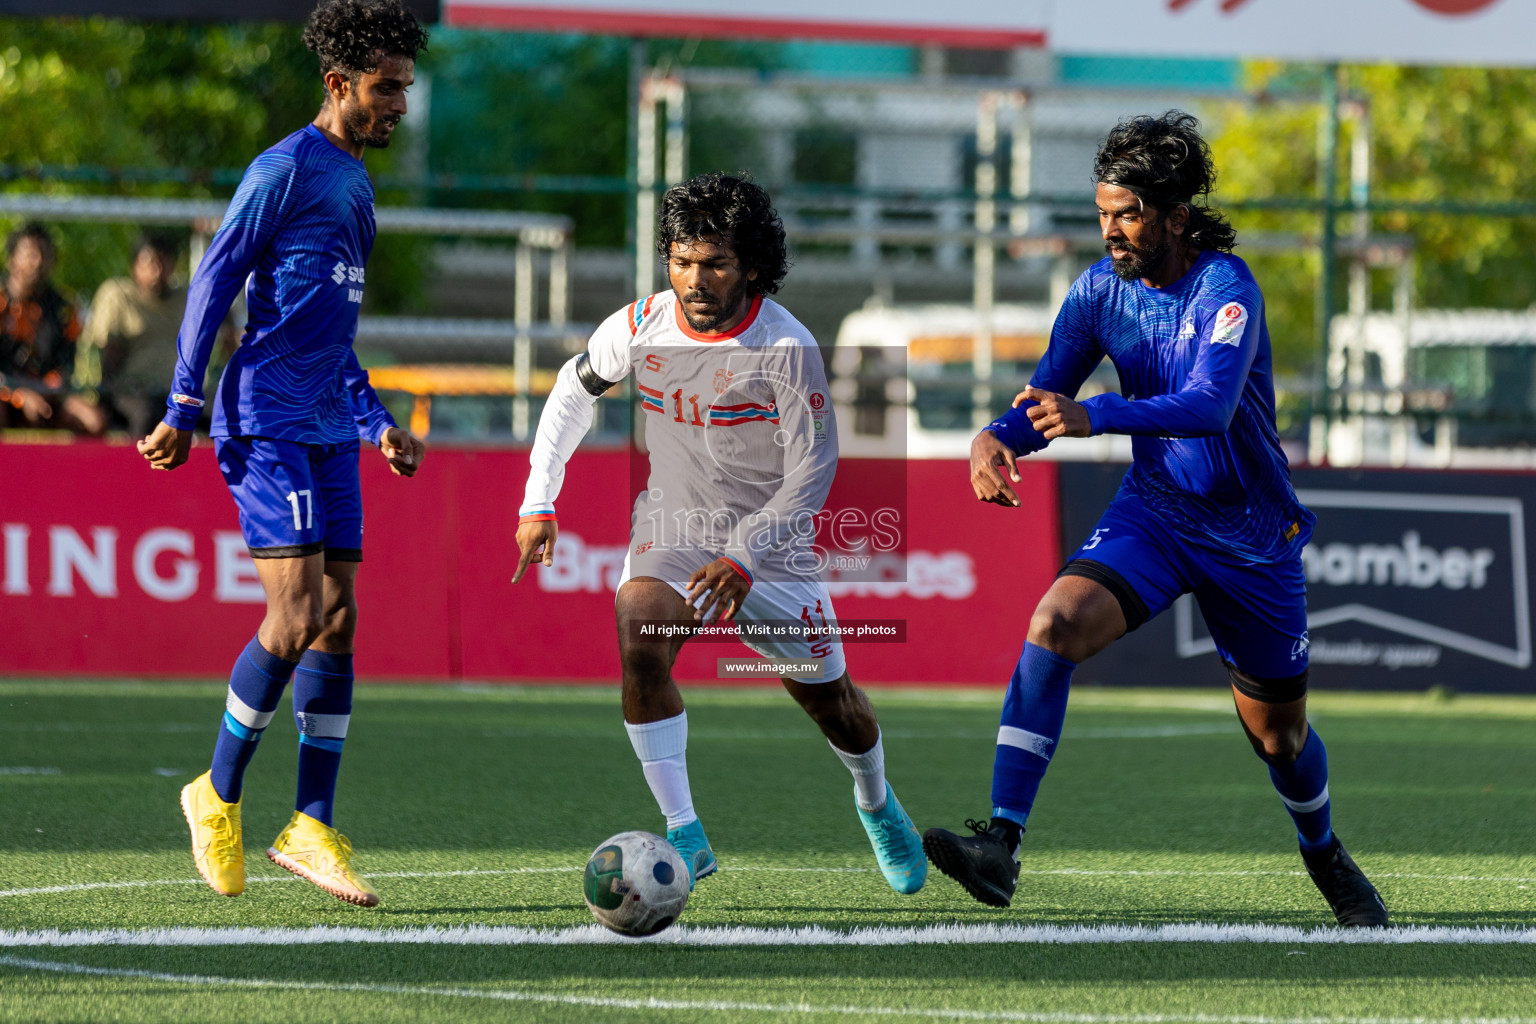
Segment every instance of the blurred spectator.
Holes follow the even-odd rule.
[[[73,375],[80,324],[73,306],[49,281],[56,253],[51,236],[42,225],[31,221],[6,238],[7,273],[0,294],[0,426],[58,427],[86,434],[100,434],[106,423],[105,414],[87,399],[73,392]]]
[[[145,232],[134,242],[130,277],[108,279],[97,290],[81,340],[78,381],[98,388],[102,408],[125,426],[131,436],[145,437],[165,415],[168,392],[177,358],[177,338],[187,299],[187,287],[172,280],[180,248],[175,238],[163,233]],[[231,324],[226,322],[222,348],[232,348]]]

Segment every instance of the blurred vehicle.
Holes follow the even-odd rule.
[[[1341,412],[1328,427],[1328,460],[1335,465],[1529,465],[1536,459],[1536,311],[1420,309],[1409,312],[1336,316],[1332,329],[1329,370]]]
[[[868,306],[847,316],[839,327],[829,365],[834,404],[839,416],[841,453],[848,455],[935,457],[965,457],[976,432],[1009,407],[1015,395],[1026,386],[1049,341],[1056,309],[1044,304],[999,303],[987,318],[971,304],[933,304],[906,306]],[[1105,436],[1051,445],[1040,457],[1076,460],[1129,459],[1129,437]],[[1092,374],[1077,397],[1118,390],[1118,377],[1106,360]]]

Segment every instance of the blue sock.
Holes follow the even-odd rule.
[[[1297,760],[1284,767],[1269,763],[1269,772],[1275,788],[1297,826],[1299,842],[1303,849],[1313,851],[1325,849],[1332,844],[1331,811],[1328,789],[1328,770],[1326,750],[1318,734],[1309,726],[1308,737]]]
[[[256,749],[261,735],[273,716],[283,691],[297,665],[265,650],[257,638],[253,638],[237,660],[231,674],[224,715],[210,769],[210,780],[219,797],[232,804],[240,799],[244,773]]]
[[[996,748],[992,793],[993,817],[1007,819],[1024,825],[1061,733],[1075,664],[1044,648],[1027,642],[1007,689]]]
[[[302,657],[295,675],[293,691],[294,716],[300,735],[298,776],[295,809],[328,825],[332,824],[335,788],[350,715],[353,685],[353,655],[307,650]]]

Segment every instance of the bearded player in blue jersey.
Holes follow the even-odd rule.
[[[218,463],[239,510],[241,527],[266,593],[267,610],[259,631],[236,660],[210,770],[183,788],[181,799],[199,872],[216,892],[236,897],[245,887],[240,807],[243,774],[290,678],[294,716],[300,733],[296,810],[267,853],[269,859],[349,903],[374,907],[379,896],[353,867],[351,844],[331,825],[335,786],[351,710],[356,607],[354,583],[362,553],[359,439],[378,447],[397,476],[415,475],[426,446],[394,422],[376,396],[352,349],[375,230],[373,189],[361,158],[366,148],[384,148],[407,108],[405,93],[427,34],[398,0],[322,0],[304,30],[304,44],[319,56],[326,98],[315,121],[258,156],[247,171],[192,281],[166,419],[137,447],[156,469],[172,470],[186,461],[204,399],[201,383],[218,329],[236,294],[248,282],[249,323],[214,397],[212,427]]]
[[[1297,500],[1276,432],[1271,357],[1262,296],[1244,261],[1232,255],[1233,228],[1203,202],[1214,182],[1214,169],[1195,117],[1172,110],[1160,118],[1137,117],[1112,129],[1095,158],[1096,199],[1107,256],[1078,278],[1057,316],[1046,355],[1012,409],[977,435],[971,450],[971,482],[977,499],[1018,508],[1016,459],[1058,438],[1120,433],[1133,436],[1133,465],[1096,528],[1072,556],[1033,613],[1025,646],[1007,690],[996,748],[990,821],[967,821],[971,836],[930,828],[923,841],[932,863],[984,904],[1008,907],[1017,883],[1021,840],[1036,794],[1060,735],[1075,666],[1169,607],[1181,594],[1194,594],[1226,667],[1240,721],[1296,825],[1304,865],[1342,926],[1384,926],[1388,915],[1379,895],[1331,831],[1326,751],[1305,714],[1308,646],[1304,574],[1299,556],[1316,520]],[[1094,368],[1106,355],[1118,371],[1122,393],[1072,399]]]

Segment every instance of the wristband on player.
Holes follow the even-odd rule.
[[[521,526],[523,523],[549,521],[557,521],[556,512],[552,509],[536,510],[519,516],[518,522]]]
[[[721,559],[725,561],[750,584],[754,582],[753,574],[738,560],[728,555],[722,555]]]

